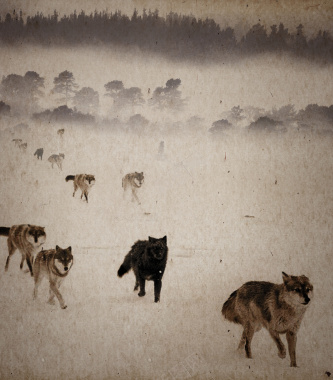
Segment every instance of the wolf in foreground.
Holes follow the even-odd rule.
[[[158,239],[151,237],[147,240],[143,241],[139,240],[132,246],[130,251],[125,257],[123,262],[118,271],[118,276],[121,277],[131,269],[133,269],[136,278],[134,290],[135,292],[140,286],[140,290],[138,294],[141,297],[145,295],[145,281],[150,280],[154,281],[154,302],[160,302],[160,295],[162,284],[162,278],[166,267],[168,251],[167,242],[167,235],[162,238]]]
[[[283,279],[283,284],[277,284],[261,281],[254,281],[248,282],[232,293],[227,301],[223,304],[222,311],[223,316],[228,320],[232,322],[241,324],[244,328],[238,349],[242,349],[245,345],[246,358],[252,358],[251,347],[251,341],[255,332],[264,327],[268,330],[278,349],[278,356],[285,359],[286,353],[286,349],[278,334],[286,334],[290,359],[290,367],[297,367],[296,360],[296,347],[297,333],[303,317],[312,296],[313,287],[306,276],[290,276],[282,271]]]
[[[132,189],[131,190],[132,197],[132,201],[136,200],[139,205],[141,204],[137,195],[137,189],[141,187],[144,181],[144,174],[143,172],[137,173],[139,172],[135,172],[133,173],[129,173],[125,175],[122,179],[122,186],[124,190],[124,197],[128,188]]]
[[[44,277],[48,278],[50,286],[49,293],[50,294],[48,303],[53,305],[55,303],[54,298],[56,296],[62,309],[68,308],[59,290],[60,285],[67,276],[73,264],[73,256],[71,247],[63,249],[56,245],[56,248],[39,252],[34,261],[34,267],[33,265],[35,286],[34,289],[34,299],[37,299],[38,288],[41,282]]]
[[[88,202],[88,195],[92,187],[95,183],[95,175],[79,174],[77,175],[68,175],[65,179],[67,183],[69,180],[73,180],[74,184],[74,188],[73,197],[75,196],[75,192],[76,192],[79,187],[82,191],[81,196],[81,200],[83,195],[85,196],[87,204]]]
[[[23,266],[24,260],[26,260],[32,277],[33,275],[32,263],[34,254],[38,251],[41,245],[45,243],[46,235],[44,227],[36,226],[28,224],[21,225],[15,225],[9,228],[7,227],[0,227],[0,235],[8,237],[7,241],[8,249],[8,256],[6,261],[5,270],[7,272],[10,260],[10,259],[17,249],[21,252],[22,256],[20,267],[22,270]]]

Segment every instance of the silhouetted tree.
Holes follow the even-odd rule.
[[[122,91],[124,88],[123,82],[121,81],[116,80],[109,82],[106,84],[104,86],[107,92],[105,95],[114,98],[112,99],[116,99],[120,91]]]
[[[83,87],[82,89],[76,92],[73,98],[73,103],[76,108],[80,111],[86,113],[95,113],[99,105],[99,96],[98,92],[89,87]]]
[[[168,108],[173,110],[178,111],[184,108],[185,104],[185,100],[181,98],[181,93],[178,89],[181,84],[181,80],[172,78],[167,81],[165,87],[157,87],[154,91],[152,97],[149,102],[150,105],[159,109],[164,109]]]
[[[38,73],[31,71],[29,71],[23,76],[15,74],[11,74],[6,77],[3,77],[0,86],[0,93],[3,99],[13,107],[15,111],[20,113],[25,112],[29,113],[33,111],[38,105],[38,98],[43,95],[41,88],[44,88],[44,78],[40,77]]]
[[[74,75],[70,72],[66,70],[66,71],[61,72],[58,76],[59,77],[55,77],[53,83],[54,83],[54,87],[52,90],[53,93],[57,93],[65,96],[60,100],[65,102],[67,106],[69,99],[71,99],[75,93],[78,86],[75,82]]]

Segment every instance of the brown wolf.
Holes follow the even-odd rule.
[[[125,257],[123,262],[118,271],[118,276],[121,277],[131,269],[133,269],[136,278],[134,291],[138,290],[140,285],[140,290],[138,294],[141,297],[145,295],[145,281],[150,280],[154,281],[154,298],[155,302],[160,302],[160,295],[162,284],[162,278],[166,267],[168,251],[167,242],[167,238],[165,235],[163,238],[157,239],[150,237],[148,241],[138,241],[132,246],[130,251]]]
[[[286,349],[278,334],[286,334],[290,359],[290,367],[296,367],[296,345],[297,333],[303,317],[312,296],[313,287],[306,276],[290,276],[283,272],[283,284],[274,284],[269,282],[257,281],[248,282],[231,294],[229,298],[224,304],[222,308],[222,314],[230,321],[241,324],[244,329],[238,348],[241,349],[245,346],[246,358],[252,358],[251,347],[251,341],[255,332],[260,330],[262,326],[267,329],[277,346],[278,350],[278,356],[283,359],[286,355]]]
[[[92,187],[95,183],[95,175],[79,174],[77,175],[68,175],[65,179],[67,183],[70,179],[74,181],[74,188],[73,197],[74,197],[77,190],[79,187],[82,191],[81,198],[82,199],[83,194],[85,197],[88,204],[88,194]]]
[[[48,278],[50,285],[49,293],[50,295],[47,303],[54,304],[54,295],[58,298],[61,308],[64,309],[67,307],[59,290],[60,285],[69,272],[73,264],[73,256],[71,247],[63,249],[56,245],[56,249],[52,249],[39,252],[35,258],[33,267],[34,271],[34,280],[35,284],[34,291],[34,299],[37,299],[38,288],[44,276]]]
[[[59,129],[57,132],[58,136],[59,134],[61,138],[62,137],[64,133],[64,129]]]
[[[58,164],[57,165],[62,171],[62,161],[64,160],[65,156],[64,154],[60,153],[59,154],[59,155],[54,154],[49,157],[48,160],[52,165],[52,169],[54,164]]]
[[[132,201],[136,200],[140,206],[140,204],[141,204],[136,193],[137,189],[141,187],[144,181],[144,176],[143,172],[139,173],[137,172],[133,172],[135,173],[130,173],[125,175],[122,179],[122,186],[124,190],[124,195],[128,188],[132,189],[131,190],[132,196]]]
[[[24,260],[26,260],[28,266],[32,277],[33,273],[32,266],[33,255],[37,252],[41,245],[45,243],[46,238],[46,234],[43,227],[26,224],[23,225],[15,225],[9,228],[7,227],[0,227],[0,235],[8,237],[7,241],[8,249],[8,256],[6,261],[5,270],[7,272],[10,260],[10,259],[17,249],[21,252],[22,258],[20,265],[21,270],[23,267]]]
[[[37,159],[41,158],[42,161],[43,152],[44,152],[43,148],[38,148],[34,154],[35,157],[37,154]]]

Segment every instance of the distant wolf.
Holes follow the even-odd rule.
[[[27,143],[23,143],[19,145],[20,150],[24,152],[26,152],[27,147]]]
[[[229,298],[224,304],[222,308],[222,313],[226,319],[232,322],[241,324],[244,329],[238,348],[241,349],[245,346],[246,358],[252,358],[251,347],[251,341],[254,333],[264,327],[268,330],[278,349],[278,356],[285,359],[286,353],[286,349],[278,334],[286,334],[290,359],[290,367],[296,367],[296,345],[297,333],[303,317],[312,296],[313,287],[306,276],[290,276],[282,271],[283,279],[283,284],[277,284],[261,281],[253,281],[245,283],[242,287],[232,293]]]
[[[59,154],[59,155],[54,154],[49,157],[48,160],[52,165],[52,169],[54,164],[58,164],[57,165],[62,171],[62,161],[64,160],[65,156],[64,154],[60,153]]]
[[[56,249],[44,250],[38,253],[34,261],[33,267],[34,275],[34,281],[35,285],[33,298],[37,299],[38,288],[43,278],[44,277],[48,278],[50,286],[48,303],[54,304],[54,296],[57,297],[61,307],[63,310],[67,307],[61,294],[59,288],[64,279],[68,274],[73,264],[73,256],[71,247],[63,249],[56,245]]]
[[[43,148],[38,148],[34,154],[35,157],[37,154],[37,159],[39,159],[39,157],[42,161],[43,152],[44,152]]]
[[[139,173],[137,172],[133,172],[135,173],[130,173],[125,175],[122,179],[122,186],[124,190],[124,195],[128,188],[130,187],[132,196],[132,201],[136,200],[140,206],[140,204],[141,204],[136,193],[137,189],[141,187],[144,181],[144,176],[143,172]]]
[[[8,255],[5,267],[5,271],[7,271],[9,266],[10,258],[15,252],[17,248],[22,254],[22,259],[20,265],[21,270],[23,267],[24,260],[26,260],[28,266],[30,271],[31,275],[33,275],[32,264],[34,254],[37,252],[41,245],[45,243],[46,237],[45,228],[43,227],[26,224],[22,225],[15,225],[9,228],[7,227],[0,227],[0,235],[8,237],[7,241],[8,249]]]
[[[64,133],[64,129],[59,129],[57,132],[58,136],[59,134],[61,138],[62,137]]]
[[[132,246],[130,251],[125,257],[123,262],[118,271],[118,276],[121,277],[131,269],[133,269],[136,278],[134,290],[135,292],[140,286],[140,290],[138,294],[141,297],[145,295],[145,281],[150,280],[154,281],[154,302],[160,302],[160,295],[162,284],[162,279],[166,266],[168,253],[167,240],[167,235],[162,238],[158,239],[151,237],[146,241],[139,240]]]
[[[82,189],[81,198],[84,194],[87,204],[88,202],[88,194],[95,183],[95,176],[93,175],[83,174],[80,174],[76,175],[68,175],[65,179],[67,183],[70,179],[74,181],[74,187],[73,198],[78,188]]]
[[[22,139],[12,139],[13,142],[15,142],[15,146],[17,146],[17,147],[22,143]]]

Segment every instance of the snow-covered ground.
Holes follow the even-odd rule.
[[[1,338],[0,343],[0,379],[230,379],[327,379],[326,371],[333,372],[332,334],[332,236],[333,214],[332,137],[289,133],[282,136],[265,136],[245,132],[227,138],[213,139],[205,135],[189,136],[164,136],[166,159],[156,160],[160,137],[130,136],[67,126],[62,141],[56,133],[56,129],[35,126],[21,138],[29,143],[26,154],[19,151],[6,133],[1,134],[0,226],[28,223],[45,226],[47,237],[45,248],[73,246],[74,266],[60,289],[68,306],[66,310],[60,309],[58,302],[53,306],[47,305],[48,287],[46,281],[42,284],[38,300],[32,301],[33,281],[30,276],[19,271],[20,254],[13,255],[8,272],[0,271]],[[242,328],[222,319],[220,308],[231,292],[248,280],[263,280],[282,283],[282,271],[295,275],[306,274],[314,285],[314,298],[300,328],[297,345],[298,368],[289,368],[289,358],[282,360],[277,356],[276,347],[266,330],[262,330],[254,336],[252,361],[235,352]],[[137,239],[147,239],[149,235],[155,237],[168,236],[169,256],[159,304],[153,303],[153,283],[148,283],[146,297],[140,298],[133,292],[134,276],[131,272],[119,280],[116,274],[124,256]],[[141,206],[122,198],[121,178],[125,173],[137,170],[145,173],[145,183],[138,193]],[[96,183],[89,195],[89,205],[80,199],[80,191],[72,198],[73,182],[65,182],[66,175],[79,173],[96,174]],[[65,154],[62,171],[47,162],[49,155],[61,152]],[[0,269],[4,267],[7,254],[6,238],[0,236]],[[38,147],[44,147],[43,161],[38,161],[32,154]]]

